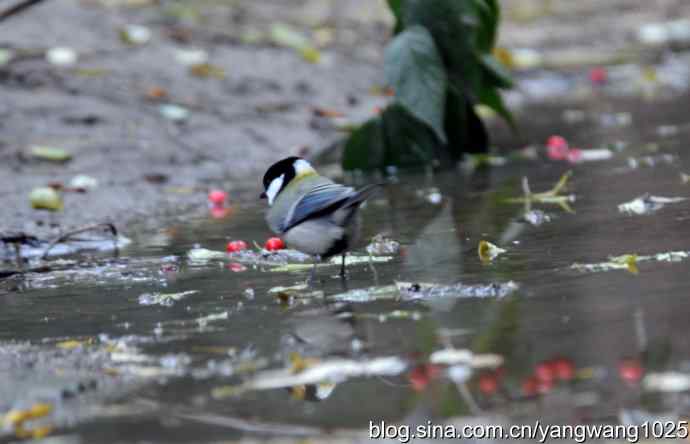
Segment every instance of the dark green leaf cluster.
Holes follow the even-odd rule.
[[[395,17],[394,37],[386,49],[384,58],[386,81],[395,91],[395,101],[378,116],[369,120],[354,132],[346,143],[342,166],[347,170],[368,170],[383,169],[388,166],[412,166],[427,165],[436,160],[444,164],[454,164],[466,152],[485,152],[488,148],[488,134],[473,106],[478,103],[488,106],[513,125],[512,117],[503,102],[499,89],[511,88],[512,84],[509,73],[492,55],[497,36],[500,13],[499,0],[388,0],[389,6]]]

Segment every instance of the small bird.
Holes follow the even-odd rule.
[[[268,169],[263,178],[264,191],[260,197],[268,199],[269,208],[266,216],[266,220],[271,230],[283,238],[289,247],[316,257],[309,282],[314,281],[317,261],[342,254],[341,276],[345,276],[345,253],[357,242],[359,231],[359,222],[356,216],[360,205],[376,191],[380,184],[370,185],[358,190],[338,184],[327,178],[319,175],[309,162],[299,157],[289,157],[275,163]]]

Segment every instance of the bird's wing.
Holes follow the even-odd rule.
[[[285,232],[294,226],[308,219],[320,217],[329,213],[349,199],[355,193],[353,188],[334,183],[324,183],[313,188],[299,199],[290,209],[286,217],[283,222],[281,231]]]

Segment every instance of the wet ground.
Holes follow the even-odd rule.
[[[234,204],[222,220],[208,216],[172,222],[157,230],[133,227],[126,233],[132,242],[114,258],[105,252],[30,263],[52,267],[53,271],[9,277],[1,282],[0,346],[2,381],[0,411],[23,411],[45,403],[53,409],[44,417],[19,423],[23,428],[41,432],[40,425],[53,425],[66,442],[211,442],[239,439],[336,439],[349,442],[364,438],[369,419],[415,424],[425,421],[519,423],[537,418],[551,423],[636,423],[657,418],[686,418],[690,383],[690,346],[685,336],[690,242],[685,228],[690,214],[689,201],[661,199],[688,197],[685,105],[658,102],[652,111],[644,103],[634,115],[626,139],[614,137],[605,114],[593,114],[590,123],[564,124],[561,117],[545,108],[534,112],[552,116],[548,128],[581,135],[585,130],[598,147],[608,133],[612,156],[608,160],[574,163],[536,159],[508,160],[507,165],[434,175],[404,175],[392,183],[363,210],[366,238],[381,232],[401,243],[400,251],[383,252],[381,259],[350,265],[346,283],[337,278],[337,265],[318,268],[319,283],[312,288],[270,291],[304,282],[309,267],[299,268],[300,257],[288,257],[298,271],[286,271],[281,254],[222,254],[228,239],[262,242],[268,235],[259,206]],[[568,169],[574,174],[549,205],[542,194],[528,208],[509,199],[524,197],[521,179],[527,176],[532,194],[550,190]],[[483,260],[476,250],[481,239],[507,250],[492,260]],[[570,214],[558,204],[560,195],[575,212]],[[18,431],[5,424],[5,441]]]

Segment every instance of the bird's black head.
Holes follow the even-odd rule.
[[[260,197],[269,199],[269,204],[272,204],[277,195],[294,179],[309,174],[316,173],[307,161],[297,156],[290,156],[275,163],[268,169],[263,178],[263,183],[264,191]]]

